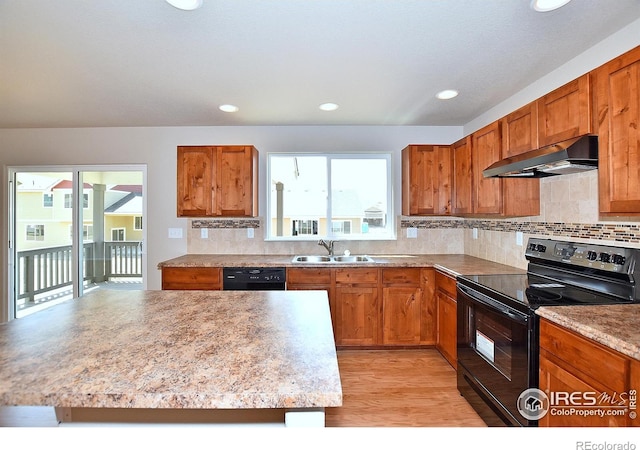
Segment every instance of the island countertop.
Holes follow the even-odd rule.
[[[526,273],[526,270],[463,254],[435,254],[413,255],[368,255],[375,261],[370,263],[296,263],[292,261],[294,255],[234,255],[212,254],[188,254],[158,263],[159,270],[165,267],[296,267],[302,268],[307,267],[433,267],[454,277],[461,275],[472,275]]]
[[[100,408],[256,409],[269,408],[321,408],[342,405],[342,392],[327,297],[324,291],[231,292],[227,291],[121,291],[99,290],[24,318],[0,325],[0,406],[29,405]]]

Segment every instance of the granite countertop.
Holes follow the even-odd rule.
[[[230,255],[208,254],[188,254],[158,263],[158,268],[171,267],[246,267],[254,266],[267,267],[434,267],[455,277],[459,275],[474,275],[520,273],[526,273],[526,270],[507,265],[497,263],[464,254],[395,255],[368,255],[375,260],[371,263],[296,263],[292,262],[294,255]]]
[[[24,318],[0,325],[0,406],[34,405],[64,407],[152,408],[258,408],[318,408],[342,405],[342,392],[327,296],[325,291],[238,292],[234,291],[122,291],[99,290],[88,294],[80,300],[71,300]]]
[[[619,304],[621,305],[565,306],[553,306],[541,307],[536,311],[538,315],[564,327],[602,344],[632,358],[640,360],[640,304]]]

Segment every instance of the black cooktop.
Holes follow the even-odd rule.
[[[587,289],[581,288],[551,280],[530,273],[526,274],[474,275],[459,276],[458,281],[463,285],[471,287],[492,298],[500,300],[522,311],[526,309],[534,310],[541,306],[606,304],[625,303],[631,303],[631,300],[610,295]]]

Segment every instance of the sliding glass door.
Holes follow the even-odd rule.
[[[11,192],[10,210],[11,250],[9,274],[13,318],[19,318],[69,299],[82,297],[86,292],[95,289],[144,289],[144,261],[143,244],[145,236],[144,223],[144,167],[109,168],[70,167],[60,170],[56,168],[10,168]]]

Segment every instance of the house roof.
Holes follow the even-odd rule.
[[[531,10],[529,0],[205,0],[202,8],[192,12],[181,11],[160,0],[126,1],[29,0],[0,2],[0,128],[42,127],[255,125],[452,125],[461,127],[620,30],[627,30],[632,43],[640,44],[640,7],[637,0],[574,0],[554,12],[540,13]],[[461,95],[447,102],[436,100],[434,94],[443,89],[458,89]],[[336,102],[341,107],[332,113],[318,110],[319,103]],[[241,110],[231,115],[216,108],[223,103],[236,104]]]

